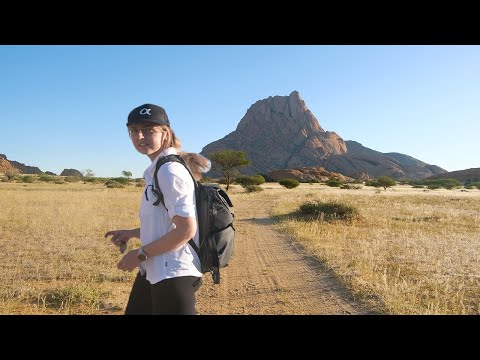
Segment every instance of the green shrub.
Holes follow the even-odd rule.
[[[260,185],[264,183],[265,183],[265,178],[261,175],[257,175],[253,176],[240,176],[235,179],[235,183],[239,184],[243,187],[250,185]]]
[[[57,179],[55,177],[44,174],[43,174],[38,177],[39,182],[40,181],[47,182],[53,182]]]
[[[365,186],[380,187],[381,185],[375,180],[369,180],[365,182]]]
[[[35,177],[28,175],[27,175],[20,177],[21,181],[21,182],[26,183],[33,183],[35,179],[33,178]]]
[[[242,187],[244,187],[248,193],[253,192],[257,192],[265,190],[260,186],[258,185],[246,185]]]
[[[125,185],[117,181],[113,180],[108,180],[105,182],[105,186],[107,186],[107,188],[124,188],[125,186]]]
[[[355,219],[359,217],[359,212],[355,207],[348,205],[340,203],[332,202],[327,202],[311,201],[300,205],[298,212],[299,215],[313,219],[317,220],[316,219],[324,221],[343,220],[349,221]]]
[[[454,179],[423,179],[418,182],[419,185],[434,186],[433,189],[442,188],[451,189],[459,187],[461,187],[461,183],[458,180]]]
[[[84,183],[88,182],[89,183],[99,183],[103,182],[99,179],[95,177],[87,177],[85,178],[84,179]]]
[[[472,183],[468,183],[468,185],[475,187],[479,189],[480,189],[480,182],[470,182]]]
[[[339,187],[342,189],[350,189],[357,190],[362,188],[362,186],[358,185],[346,184],[344,184]]]
[[[328,186],[333,187],[339,187],[343,184],[342,183],[338,178],[329,178],[331,179],[327,180],[325,184]]]
[[[124,184],[124,185],[129,183],[132,181],[128,178],[124,177],[119,177],[115,178],[111,178],[110,180],[113,181],[120,183],[120,184]]]
[[[287,189],[291,189],[299,186],[299,181],[295,179],[284,179],[279,181],[279,184],[287,188]]]

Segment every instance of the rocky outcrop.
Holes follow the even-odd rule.
[[[64,169],[60,175],[61,176],[72,176],[83,177],[82,173],[79,171],[75,169]]]
[[[7,159],[5,156],[5,155],[0,154],[0,173],[4,173],[8,171],[17,170]]]
[[[54,173],[49,171],[46,171],[45,174],[48,175],[52,176],[56,176],[58,175]]]
[[[295,179],[301,182],[307,182],[316,180],[321,181],[327,181],[330,177],[335,177],[343,182],[348,181],[353,181],[354,179],[349,177],[345,177],[341,174],[333,172],[326,171],[323,167],[303,167],[305,168],[276,170],[268,173],[267,177],[274,181],[277,181],[285,179]]]
[[[25,164],[10,160],[10,163],[15,167],[20,170],[21,173],[26,174],[41,174],[43,173],[38,167],[30,166],[25,165]]]
[[[244,151],[251,162],[249,166],[238,169],[243,174],[265,174],[277,170],[310,167],[324,167],[327,171],[339,173],[357,179],[365,180],[385,175],[396,179],[405,178],[423,178],[444,172],[440,167],[428,164],[403,154],[395,153],[381,153],[365,147],[354,141],[344,141],[340,136],[333,132],[323,130],[315,117],[307,107],[297,91],[293,91],[289,96],[274,96],[258,101],[249,108],[244,116],[240,121],[235,131],[221,139],[206,145],[200,153],[208,158],[211,152],[228,149]],[[207,176],[214,176],[218,175],[212,171]]]
[[[27,174],[41,174],[42,172],[38,167],[28,166],[22,163],[16,161],[10,160],[7,159],[6,155],[2,154],[0,154],[0,172],[4,172],[8,170],[17,169],[20,173]]]

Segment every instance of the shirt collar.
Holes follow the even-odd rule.
[[[144,177],[145,179],[150,178],[152,178],[156,167],[156,165],[159,159],[172,154],[178,154],[177,150],[173,147],[169,147],[160,152],[157,157],[153,160],[150,166],[146,169],[144,173]]]

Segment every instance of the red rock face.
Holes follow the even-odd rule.
[[[248,168],[244,169],[245,173],[264,173],[276,169],[310,166],[318,164],[319,160],[334,154],[344,154],[347,150],[345,143],[342,138],[333,132],[325,132],[320,126],[317,120],[300,97],[298,92],[294,91],[288,96],[276,96],[258,101],[249,108],[235,130],[224,138],[206,146],[201,153],[205,155],[209,153],[223,149],[233,149],[247,152],[252,163]]]
[[[13,170],[16,169],[14,166],[12,166],[8,160],[4,158],[0,158],[0,173],[4,173],[7,171]]]
[[[246,152],[251,162],[250,166],[239,169],[242,174],[266,174],[272,171],[284,169],[295,169],[307,167],[322,167],[331,172],[339,173],[353,178],[366,179],[385,175],[396,179],[405,178],[423,178],[446,171],[435,165],[430,165],[406,155],[395,153],[381,153],[365,147],[354,141],[344,141],[340,136],[333,132],[323,130],[315,117],[307,107],[297,91],[293,91],[289,96],[274,96],[258,101],[250,107],[239,123],[236,130],[223,138],[205,146],[201,153],[208,158],[209,154],[216,151],[227,149],[238,150]],[[212,172],[209,176],[219,175]]]

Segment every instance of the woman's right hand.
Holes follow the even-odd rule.
[[[119,247],[121,251],[123,246],[123,249],[122,254],[125,249],[126,249],[126,245],[129,240],[134,237],[139,237],[139,229],[122,229],[120,230],[116,230],[108,231],[104,236],[106,239],[108,236],[112,236],[111,241],[114,245],[118,247]]]

